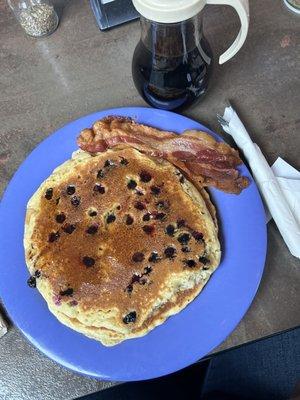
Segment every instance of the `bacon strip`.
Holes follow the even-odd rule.
[[[186,131],[182,134],[178,135],[172,132],[163,131],[147,126],[136,123],[131,119],[122,117],[110,116],[96,122],[91,129],[84,129],[80,134],[77,140],[78,145],[81,149],[91,153],[103,152],[110,148],[119,148],[132,147],[149,156],[163,158],[169,161],[182,171],[187,177],[198,189],[208,186],[213,186],[223,191],[238,194],[250,184],[246,177],[241,177],[237,168],[242,162],[236,150],[224,143],[218,142],[208,134],[198,131]]]

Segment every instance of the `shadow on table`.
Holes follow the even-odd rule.
[[[169,399],[176,400],[270,400],[300,400],[300,328],[296,328],[217,354],[181,371],[162,378],[141,382],[126,383],[104,391],[79,398],[83,400],[163,400]]]

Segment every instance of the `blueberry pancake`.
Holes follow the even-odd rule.
[[[114,345],[124,340],[145,335],[156,326],[161,324],[170,316],[179,312],[198,295],[220,262],[220,247],[214,209],[206,192],[200,193],[169,161],[145,155],[134,149],[120,148],[91,155],[83,151],[75,152],[72,159],[59,166],[30,199],[27,209],[24,242],[27,266],[30,272],[29,285],[37,288],[46,301],[51,311],[62,323],[108,346]]]

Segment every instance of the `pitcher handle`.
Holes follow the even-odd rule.
[[[206,0],[206,4],[217,5],[229,5],[233,7],[237,12],[239,16],[241,23],[241,28],[238,35],[233,43],[227,51],[220,56],[219,60],[219,64],[222,64],[229,60],[240,50],[244,43],[246,39],[248,33],[249,25],[249,4],[248,0]]]

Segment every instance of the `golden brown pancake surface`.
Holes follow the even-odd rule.
[[[96,338],[106,344],[114,344],[127,338],[145,334],[169,315],[179,311],[176,302],[183,308],[191,299],[191,291],[198,293],[219,263],[220,249],[215,225],[202,197],[174,166],[163,160],[150,158],[133,149],[118,149],[93,156],[83,152],[77,153],[74,158],[61,166],[44,182],[28,204],[25,235],[26,260],[31,274],[37,274],[37,286],[51,309],[63,322],[84,333],[92,327],[97,331]],[[104,329],[111,331],[111,338],[101,337]],[[182,300],[186,292],[186,301]]]

